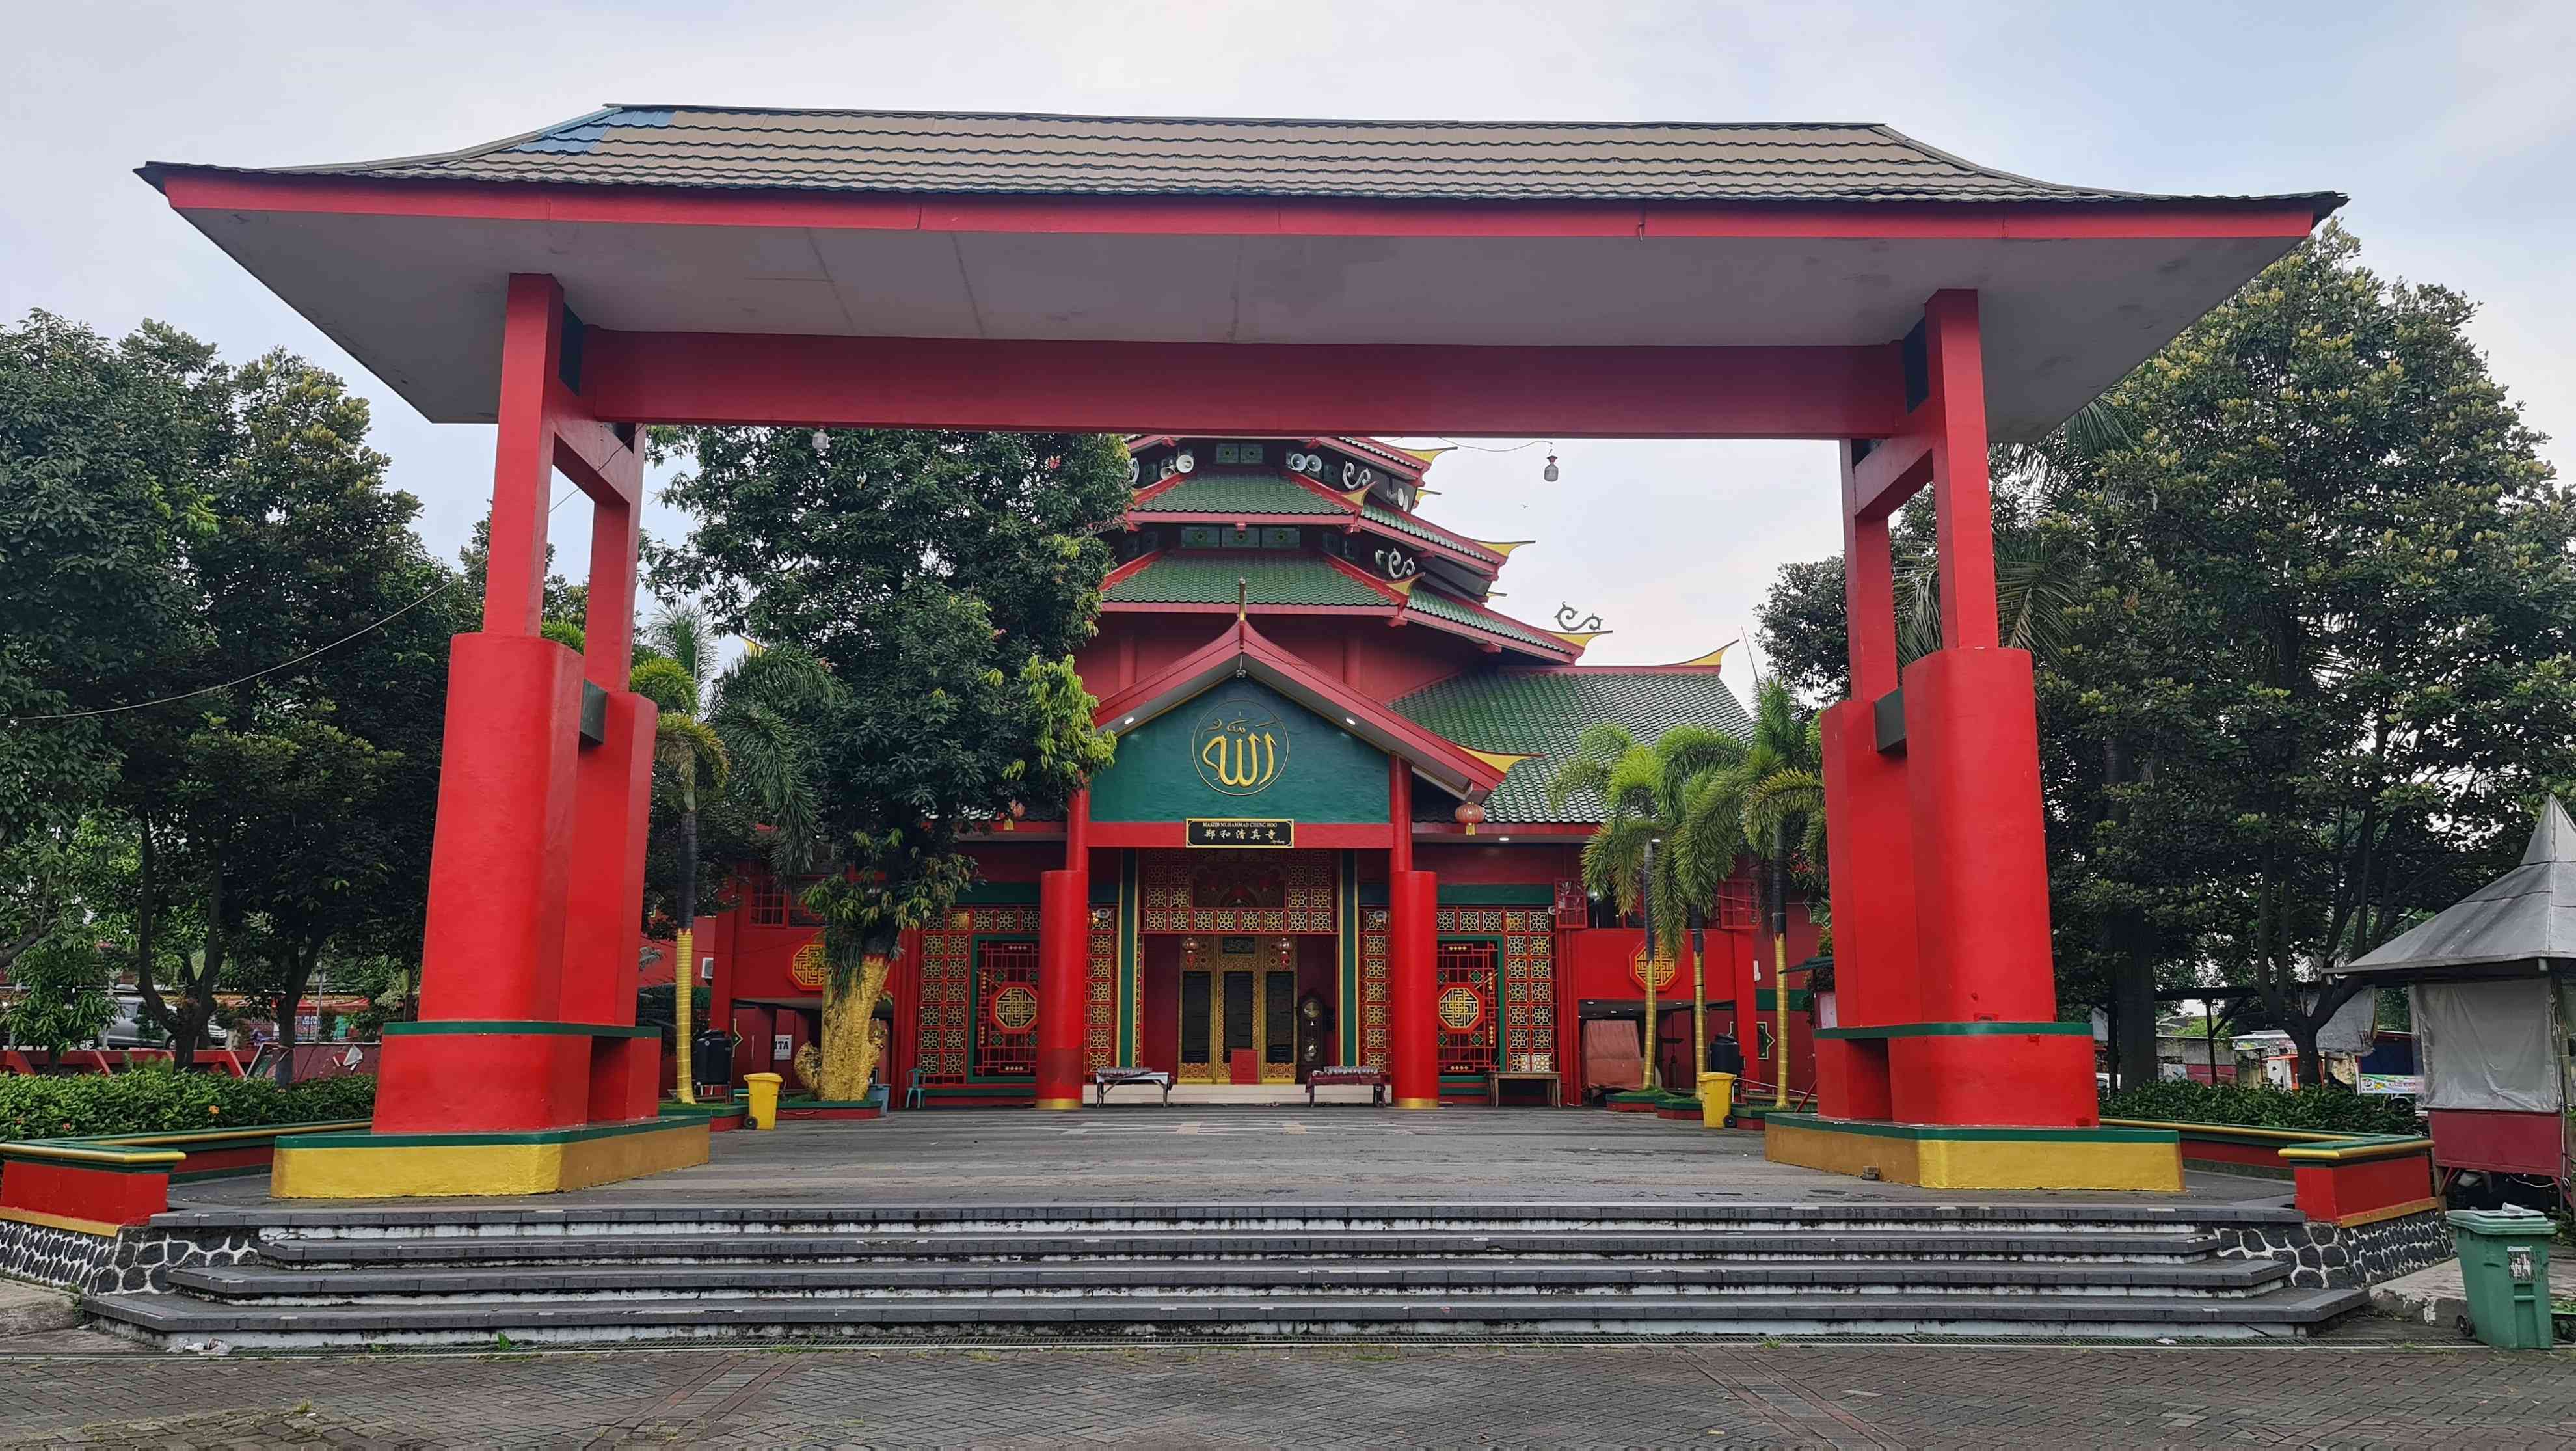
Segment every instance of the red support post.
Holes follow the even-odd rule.
[[[1038,1039],[1035,1073],[1035,1106],[1042,1110],[1073,1110],[1081,1108],[1082,1083],[1086,1073],[1088,934],[1088,799],[1086,791],[1076,793],[1067,808],[1066,867],[1042,873],[1040,884],[1040,945]]]
[[[1390,873],[1389,1003],[1392,1094],[1397,1108],[1430,1109],[1439,1107],[1436,1008],[1436,873],[1408,869]]]

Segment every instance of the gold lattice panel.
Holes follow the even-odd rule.
[[[1033,906],[981,905],[953,909],[944,928],[921,932],[921,967],[918,1065],[933,1078],[962,1081],[969,1065],[969,1021],[972,1014],[973,940],[976,934],[1035,934],[1039,915]]]
[[[1360,962],[1360,1063],[1384,1071],[1390,1070],[1389,1041],[1389,909],[1371,908],[1363,911]]]
[[[1141,929],[1147,932],[1331,933],[1337,930],[1335,857],[1329,852],[1286,852],[1202,849],[1140,851]],[[1203,907],[1194,905],[1193,885],[1202,871],[1245,870],[1278,871],[1282,876],[1282,905],[1274,907]]]
[[[1086,1057],[1090,1067],[1119,1066],[1116,1040],[1117,1012],[1117,938],[1115,909],[1104,906],[1090,908],[1090,927],[1087,940],[1086,967]]]

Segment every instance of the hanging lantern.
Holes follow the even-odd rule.
[[[1487,819],[1486,809],[1480,804],[1473,802],[1461,802],[1453,812],[1454,819],[1464,827],[1467,835],[1474,835],[1479,824]]]

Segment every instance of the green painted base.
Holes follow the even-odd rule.
[[[314,1135],[278,1145],[270,1193],[277,1198],[352,1199],[520,1195],[563,1192],[703,1163],[709,1158],[710,1115],[687,1113],[628,1124],[594,1125],[531,1133]]]
[[[1974,1189],[2076,1189],[2178,1192],[2184,1187],[2178,1137],[2169,1131],[2116,1128],[2041,1128],[1923,1125],[1831,1120],[1813,1114],[1773,1111],[1763,1115],[1767,1160],[1851,1175],[1937,1188]]]

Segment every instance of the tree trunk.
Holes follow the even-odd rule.
[[[877,1043],[869,1028],[892,967],[891,953],[869,953],[856,979],[844,986],[839,972],[827,978],[821,1028],[820,1079],[815,1092],[826,1102],[854,1102],[867,1097],[877,1062]]]
[[[2301,1088],[2315,1087],[2322,1082],[2321,1059],[2317,1043],[2324,1018],[2301,1012],[2284,1014],[2284,1029],[2293,1040],[2295,1049],[2297,1085]]]
[[[290,1086],[295,1080],[294,1057],[297,1009],[311,981],[318,962],[319,948],[318,943],[309,953],[290,948],[291,971],[275,1005],[277,1029],[276,1041],[281,1056],[273,1073],[280,1088]]]
[[[2154,960],[2140,937],[2133,934],[2118,957],[2114,984],[2115,1054],[2121,1087],[2132,1088],[2156,1082],[2161,1070],[2158,1058]]]

